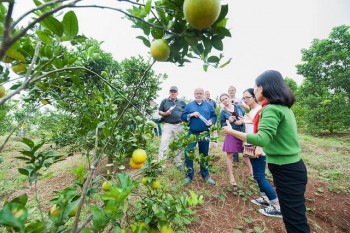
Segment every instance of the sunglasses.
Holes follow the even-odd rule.
[[[177,91],[173,90],[169,91],[172,93],[177,93]]]

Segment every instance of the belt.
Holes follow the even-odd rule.
[[[180,122],[169,123],[167,124],[172,124],[177,125],[175,124],[179,124],[183,121],[178,121]],[[167,122],[166,121],[166,123],[167,123]]]

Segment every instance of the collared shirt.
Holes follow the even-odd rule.
[[[189,114],[190,114],[194,112],[198,112],[207,120],[211,120],[213,125],[216,123],[217,117],[214,109],[208,102],[204,101],[200,104],[195,101],[193,101],[188,104],[187,104],[181,117],[183,121],[189,121],[189,125],[190,131],[198,133],[198,132],[202,132],[207,131],[210,129],[208,127],[201,119],[194,117],[189,118]]]
[[[159,111],[161,111],[165,112],[175,105],[177,106],[172,110],[172,111],[171,115],[163,117],[165,123],[175,124],[181,122],[181,115],[183,112],[186,105],[184,101],[180,99],[176,99],[175,101],[170,100],[170,98],[165,98],[167,99],[163,99],[159,107]]]

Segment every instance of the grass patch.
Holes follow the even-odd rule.
[[[307,166],[309,174],[320,181],[327,183],[329,190],[335,192],[339,192],[350,193],[350,161],[349,157],[350,151],[350,137],[315,137],[304,134],[299,134],[302,146],[302,156]]]

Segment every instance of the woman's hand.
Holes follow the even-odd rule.
[[[236,118],[234,116],[230,116],[228,119],[228,120],[230,123],[234,122]]]
[[[233,130],[231,125],[229,121],[230,120],[226,120],[226,124],[228,124],[226,126],[222,127],[222,132],[226,135],[230,135],[230,132],[233,132]]]
[[[262,147],[258,146],[256,146],[255,153],[255,158],[259,158],[263,153]]]
[[[238,118],[240,119],[236,119],[236,121],[234,121],[234,124],[239,126],[242,125],[243,125],[243,123],[242,119]]]
[[[245,124],[253,124],[253,122],[251,118],[247,115],[245,115],[241,118],[239,119]]]

